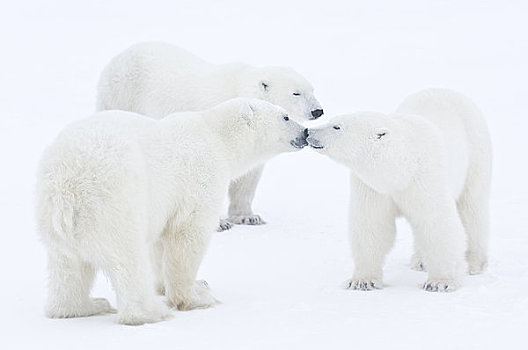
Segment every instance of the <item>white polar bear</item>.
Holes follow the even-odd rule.
[[[382,268],[385,256],[393,245],[395,234],[395,218],[401,214],[408,219],[414,231],[416,251],[427,267],[429,276],[423,287],[429,291],[452,291],[458,287],[468,264],[470,273],[480,273],[486,264],[489,227],[489,203],[491,172],[491,141],[486,125],[479,110],[465,97],[452,91],[440,89],[428,89],[410,96],[404,101],[393,115],[363,112],[334,118],[329,126],[308,130],[308,143],[322,153],[351,168],[351,190],[349,228],[355,271],[348,283],[348,288],[366,290],[382,287]]]
[[[135,112],[159,119],[173,112],[184,111],[203,110],[234,97],[247,97],[261,99],[285,108],[294,119],[316,119],[323,114],[322,107],[314,96],[311,84],[292,69],[283,67],[267,67],[257,68],[241,63],[233,63],[217,65],[206,62],[182,49],[168,44],[158,43],[142,43],[131,47],[114,58],[102,72],[98,88],[97,110],[119,109]],[[230,205],[228,211],[228,221],[223,221],[220,228],[227,229],[233,224],[264,224],[263,219],[252,211],[252,203],[263,169],[263,164],[233,181],[229,189]]]
[[[298,150],[306,145],[304,128],[290,119],[284,109],[260,100],[237,98],[202,112],[175,113],[159,121],[124,111],[105,111],[68,126],[46,151],[41,162],[37,189],[39,230],[49,253],[50,284],[46,312],[49,317],[70,317],[85,316],[113,311],[105,299],[91,299],[89,295],[96,269],[102,269],[109,277],[117,294],[118,306],[118,322],[126,324],[139,324],[159,321],[169,316],[169,310],[155,296],[152,259],[155,263],[155,274],[160,274],[169,306],[183,309],[206,308],[217,302],[200,283],[195,284],[195,277],[212,232],[216,226],[223,199],[232,178],[240,175],[256,164],[267,160],[278,153]]]

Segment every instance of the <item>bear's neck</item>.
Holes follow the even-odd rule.
[[[262,146],[258,141],[256,131],[251,129],[249,132],[247,126],[235,123],[226,122],[223,118],[213,118],[209,124],[211,132],[215,135],[222,148],[223,158],[231,173],[231,178],[236,178],[242,175],[259,164],[264,162],[271,157],[262,150]]]
[[[217,66],[220,68],[215,71],[216,79],[213,81],[221,82],[222,86],[218,86],[219,90],[224,92],[226,99],[237,97],[255,97],[257,93],[255,90],[258,86],[255,76],[255,68],[249,65],[242,63],[228,63]]]

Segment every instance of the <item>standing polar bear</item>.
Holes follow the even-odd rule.
[[[256,68],[245,64],[235,63],[217,65],[206,62],[182,49],[168,44],[158,43],[142,43],[131,47],[114,58],[102,72],[98,88],[97,110],[121,109],[146,115],[158,119],[174,112],[183,111],[204,110],[234,97],[247,97],[261,99],[285,108],[294,119],[315,119],[323,115],[323,110],[313,93],[313,88],[307,80],[290,68],[280,67],[268,67]],[[263,170],[262,164],[232,182],[229,191],[230,203],[228,211],[228,220],[221,223],[220,229],[227,229],[233,224],[264,224],[260,216],[253,213],[252,204],[256,189]]]
[[[349,228],[355,271],[348,283],[348,288],[366,290],[382,287],[382,269],[385,256],[393,245],[395,234],[395,218],[401,214],[408,219],[414,231],[416,255],[415,260],[423,261],[429,275],[423,287],[428,291],[452,291],[458,287],[467,267],[471,274],[480,273],[486,265],[489,228],[489,203],[491,172],[491,142],[487,128],[479,110],[465,97],[450,90],[428,89],[410,96],[404,101],[393,115],[363,112],[334,118],[329,126],[309,130],[307,141],[314,148],[351,168],[351,188]]]
[[[163,284],[169,306],[187,309],[211,307],[217,302],[200,283],[195,283],[196,274],[212,232],[216,226],[224,196],[231,179],[277,154],[302,149],[306,144],[304,127],[289,119],[284,109],[260,100],[237,98],[202,112],[176,113],[158,121],[126,111],[105,111],[68,126],[46,151],[40,165],[37,192],[39,230],[49,253],[50,284],[46,312],[49,317],[71,317],[86,316],[113,311],[105,299],[91,299],[89,295],[96,269],[102,269],[109,277],[117,295],[119,323],[138,324],[160,321],[170,315],[168,309],[155,295],[152,269]]]

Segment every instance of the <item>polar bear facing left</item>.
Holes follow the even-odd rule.
[[[41,237],[48,250],[49,264],[49,291],[46,313],[51,318],[87,316],[114,311],[106,300],[89,298],[96,270],[102,270],[109,278],[117,295],[118,323],[139,324],[160,321],[170,316],[169,308],[155,294],[154,276],[158,275],[164,287],[168,305],[186,310],[213,306],[216,302],[207,289],[195,282],[196,274],[211,235],[217,224],[224,196],[231,179],[279,153],[299,150],[306,145],[303,127],[290,119],[284,109],[260,100],[237,98],[202,112],[175,113],[159,121],[126,111],[105,111],[68,126],[46,150],[40,164],[37,186],[37,214]]]
[[[134,112],[158,119],[174,112],[204,110],[234,97],[245,97],[261,99],[286,109],[296,121],[319,118],[324,112],[314,93],[314,88],[304,77],[291,68],[278,66],[255,67],[241,63],[214,64],[203,60],[181,48],[169,44],[153,42],[135,44],[113,58],[103,71],[99,80],[97,96],[97,110],[121,109]],[[228,211],[228,221],[223,221],[221,226],[224,230],[233,224],[243,224],[256,225],[263,224],[264,220],[257,214],[253,212],[252,203],[263,169],[262,164],[232,182],[228,192],[230,201]]]
[[[308,141],[313,148],[351,168],[349,223],[349,232],[355,268],[353,276],[347,283],[347,288],[365,290],[382,287],[382,271],[384,259],[395,241],[395,217],[404,216],[411,224],[415,239],[416,259],[423,262],[429,274],[423,288],[428,291],[452,291],[459,287],[465,272],[480,273],[486,265],[489,230],[489,203],[491,172],[491,140],[482,114],[467,97],[453,91],[441,89],[430,89],[413,94],[402,103],[395,113],[388,115],[370,112],[361,112],[333,118],[328,126],[309,130]]]

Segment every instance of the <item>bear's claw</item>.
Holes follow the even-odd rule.
[[[423,288],[425,291],[432,292],[450,292],[454,291],[458,288],[458,284],[454,281],[450,280],[440,280],[436,281],[428,281],[424,283]]]
[[[412,267],[410,268],[416,271],[426,271],[426,269],[424,263],[422,261],[418,261],[416,262],[412,262],[410,266]]]
[[[230,230],[233,226],[234,225],[230,222],[226,220],[220,219],[219,225],[217,229],[217,232],[222,232],[228,230]]]
[[[255,214],[251,215],[239,216],[232,216],[228,218],[228,220],[231,224],[242,225],[262,225],[266,223],[259,215]]]
[[[381,282],[376,280],[359,280],[351,279],[346,281],[345,286],[346,289],[355,290],[369,291],[371,290],[380,289],[384,288]]]
[[[426,268],[424,263],[421,257],[418,253],[414,253],[411,259],[410,264],[411,269],[418,271],[426,271]]]

